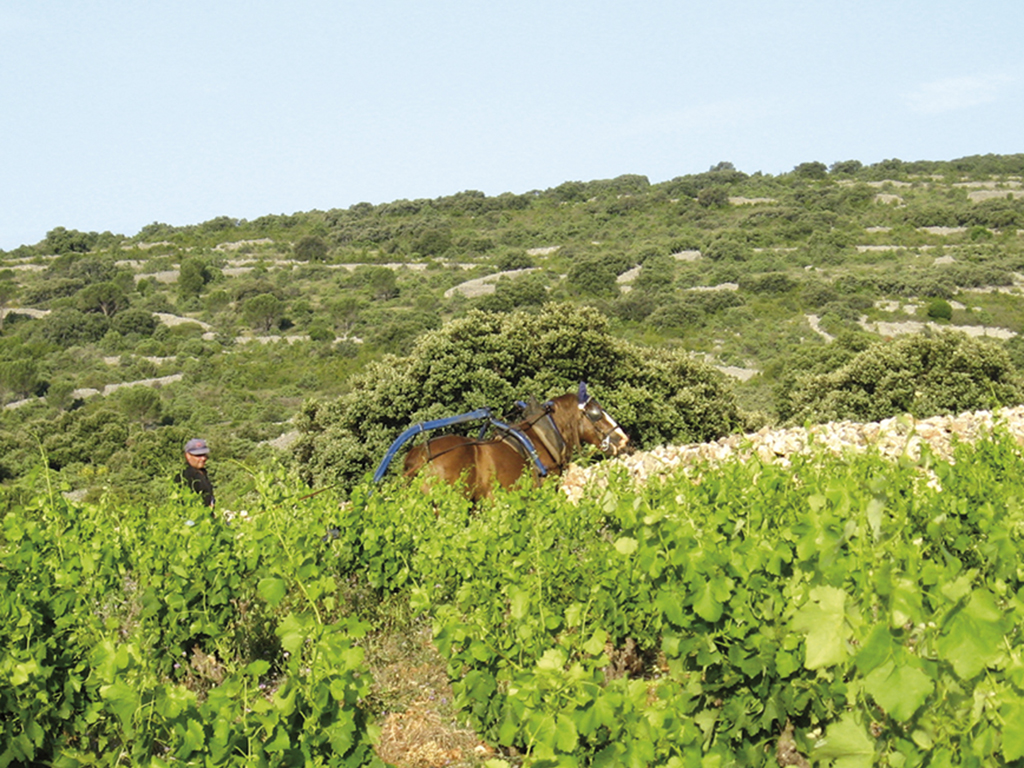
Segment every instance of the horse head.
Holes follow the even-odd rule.
[[[577,406],[582,417],[580,421],[580,436],[581,440],[596,446],[605,454],[616,455],[626,448],[629,442],[629,438],[613,418],[601,405],[597,400],[588,394],[585,382],[581,382],[577,394]]]

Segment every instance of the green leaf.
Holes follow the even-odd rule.
[[[558,671],[563,670],[567,661],[567,656],[565,651],[560,648],[548,648],[536,663],[537,668],[541,670]]]
[[[594,656],[601,654],[604,650],[608,637],[608,633],[602,629],[597,629],[593,634],[589,640],[584,643],[583,650],[588,654]]]
[[[970,593],[975,572],[973,570],[969,573],[963,574],[955,580],[943,583],[940,587],[940,592],[946,597],[953,602],[957,602]]]
[[[134,689],[121,680],[117,680],[112,684],[100,687],[100,696],[109,703],[110,708],[117,716],[125,733],[130,735],[134,732],[132,722],[134,714],[139,704],[139,698]]]
[[[833,768],[869,768],[873,765],[875,752],[874,743],[854,713],[847,713],[837,722],[829,726],[824,737],[816,743],[811,753],[812,760],[834,760]]]
[[[890,630],[885,624],[878,624],[874,628],[868,638],[861,647],[856,657],[856,665],[859,672],[863,675],[868,674],[891,658],[897,646],[893,640]]]
[[[254,677],[259,677],[266,674],[270,668],[269,662],[262,660],[256,660],[249,663],[245,668],[245,673]]]
[[[512,618],[516,620],[521,620],[527,615],[529,607],[529,593],[525,590],[511,585],[508,589]]]
[[[664,614],[667,619],[674,625],[678,627],[686,627],[690,623],[687,619],[687,614],[684,610],[683,598],[671,591],[664,590],[656,597],[656,605]]]
[[[818,586],[810,591],[810,601],[797,612],[793,623],[796,630],[806,633],[806,649],[805,668],[810,669],[817,669],[841,663],[846,659],[845,596],[844,590],[826,586]]]
[[[866,517],[872,532],[875,541],[877,542],[881,535],[881,527],[885,505],[884,497],[880,497],[876,496],[869,501],[866,511]]]
[[[934,689],[934,683],[920,668],[898,665],[888,662],[875,670],[864,679],[865,689],[889,715],[902,722],[908,721],[919,708],[923,705]]]
[[[197,751],[201,751],[205,745],[207,740],[202,724],[196,720],[188,719],[187,725],[180,747],[176,752],[175,756],[179,758],[187,758]]]
[[[566,714],[558,714],[556,724],[555,745],[560,751],[568,753],[573,751],[576,747],[578,742],[578,735],[576,727],[572,720]]]
[[[705,581],[698,589],[697,597],[693,606],[696,613],[705,620],[712,623],[718,621],[723,612],[723,607],[722,603],[715,599],[711,583]]]
[[[1000,710],[1004,723],[1002,733],[1002,751],[1006,762],[1012,762],[1024,756],[1024,702],[1015,701],[1006,705]]]
[[[600,726],[609,726],[617,721],[618,712],[614,704],[610,702],[607,695],[597,694],[596,698],[590,700],[587,706],[577,711],[575,715],[577,730],[587,736],[595,732]]]
[[[891,626],[896,627],[902,627],[909,622],[917,623],[921,621],[922,613],[921,597],[919,585],[910,579],[900,578],[894,580],[891,595]]]
[[[11,682],[15,685],[22,685],[28,682],[32,675],[38,673],[39,669],[38,663],[34,659],[30,659],[25,662],[16,664],[11,674]]]
[[[288,614],[281,622],[277,629],[277,634],[280,639],[282,648],[286,651],[293,655],[299,652],[306,637],[306,629],[301,619],[294,614]]]
[[[273,607],[278,606],[286,594],[286,584],[283,579],[274,577],[267,577],[262,579],[258,582],[257,589],[258,594],[269,604]]]
[[[621,554],[627,556],[636,552],[638,548],[638,543],[636,539],[627,537],[623,537],[616,540],[614,544],[615,549]]]
[[[978,674],[998,657],[1001,651],[1005,620],[1003,614],[996,605],[994,596],[986,590],[974,590],[966,606],[950,613],[944,631],[935,644],[940,657],[951,663],[957,675],[964,680],[969,680]]]

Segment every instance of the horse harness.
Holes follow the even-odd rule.
[[[526,403],[518,402],[523,412],[524,421],[532,428],[537,438],[556,462],[553,467],[546,467],[540,459],[528,438],[522,430],[514,428],[502,433],[500,439],[513,447],[529,463],[532,459],[535,469],[535,474],[545,477],[553,468],[560,472],[564,470],[571,452],[559,430],[553,418],[554,405],[550,400],[542,404],[532,397]]]
[[[512,447],[532,469],[535,477],[545,477],[553,470],[563,471],[568,463],[571,451],[553,419],[554,405],[550,400],[542,404],[532,397],[525,403],[518,403],[523,412],[524,421],[528,427],[532,427],[535,435],[550,455],[555,458],[556,463],[550,467],[546,466],[538,454],[535,446],[524,430],[493,419],[489,422],[498,434],[496,440]],[[455,447],[437,452],[432,451],[432,440],[426,441],[427,461],[431,461],[457,448]],[[483,438],[485,425],[476,441],[479,444],[487,442]]]
[[[513,447],[527,463],[533,462],[535,475],[544,477],[551,471],[556,469],[560,473],[566,469],[572,454],[573,447],[567,444],[554,419],[554,403],[549,400],[541,404],[532,396],[528,402],[517,401],[523,412],[524,420],[556,462],[553,467],[545,467],[537,454],[531,441],[522,430],[506,425],[495,424],[500,435],[498,439]],[[602,406],[591,396],[579,404],[582,415],[591,421],[602,440],[602,450],[606,449],[615,430],[601,430],[600,423],[607,415]]]

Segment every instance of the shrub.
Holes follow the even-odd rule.
[[[544,279],[535,272],[528,272],[514,277],[504,276],[500,277],[495,285],[495,291],[478,299],[476,303],[478,308],[485,311],[506,312],[525,307],[543,305],[547,299],[547,291]]]
[[[714,261],[728,261],[739,262],[747,260],[749,256],[749,248],[744,244],[730,238],[724,237],[719,237],[712,240],[702,249],[702,253],[705,257]]]
[[[504,253],[497,259],[496,266],[499,271],[510,271],[533,268],[535,265],[533,258],[523,251],[517,250],[511,250]]]
[[[943,320],[948,321],[952,319],[952,307],[950,303],[940,298],[935,298],[928,303],[927,310],[927,316],[933,320]]]
[[[758,294],[776,294],[787,293],[798,286],[798,281],[782,272],[774,272],[765,274],[744,276],[739,283],[741,289]]]
[[[72,308],[64,308],[55,310],[41,320],[43,337],[48,341],[66,348],[73,346],[99,341],[106,333],[110,325],[109,319],[101,314],[91,313],[87,314]]]
[[[935,336],[917,335],[872,344],[832,372],[799,375],[785,403],[780,403],[780,413],[784,409],[793,423],[820,422],[844,419],[875,421],[908,412],[916,418],[1020,404],[1024,399],[1024,387],[1004,348],[993,343],[952,332],[946,332]]]
[[[327,245],[322,238],[314,236],[308,236],[299,240],[295,245],[293,249],[294,257],[299,261],[321,262],[326,261],[327,257],[328,249]]]
[[[729,201],[728,189],[723,186],[708,186],[700,190],[697,196],[698,202],[701,206],[707,208],[727,206]]]
[[[111,325],[112,329],[123,335],[134,333],[141,337],[146,338],[151,337],[157,326],[157,321],[152,313],[141,309],[131,308],[119,313],[112,318]]]
[[[587,296],[606,296],[611,295],[617,291],[616,274],[611,265],[598,257],[574,262],[569,269],[566,280],[568,284],[574,291]]]
[[[654,310],[647,319],[647,323],[660,330],[681,330],[687,328],[698,327],[704,323],[705,317],[703,310],[695,304],[680,300],[674,300],[669,303],[661,306]]]

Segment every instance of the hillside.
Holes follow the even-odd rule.
[[[274,446],[287,445],[294,415],[309,398],[330,399],[346,392],[350,376],[385,354],[408,354],[418,336],[476,308],[499,313],[559,301],[593,306],[608,318],[613,335],[636,344],[686,351],[723,372],[740,402],[772,423],[790,416],[778,393],[789,388],[794,356],[843,344],[854,351],[870,340],[953,328],[989,340],[1020,367],[1024,352],[1017,335],[1024,323],[1024,155],[967,157],[952,161],[804,163],[782,176],[739,172],[730,163],[656,184],[641,176],[562,184],[550,189],[489,197],[473,190],[431,200],[407,200],[239,220],[225,216],[185,227],[154,222],[135,235],[79,232],[56,226],[43,241],[0,254],[0,391],[5,405],[0,428],[5,455],[0,475],[10,482],[25,476],[44,449],[50,465],[73,490],[140,489],[173,471],[184,438],[203,433],[216,446],[221,486],[236,499],[246,492],[245,466],[292,459]]]

